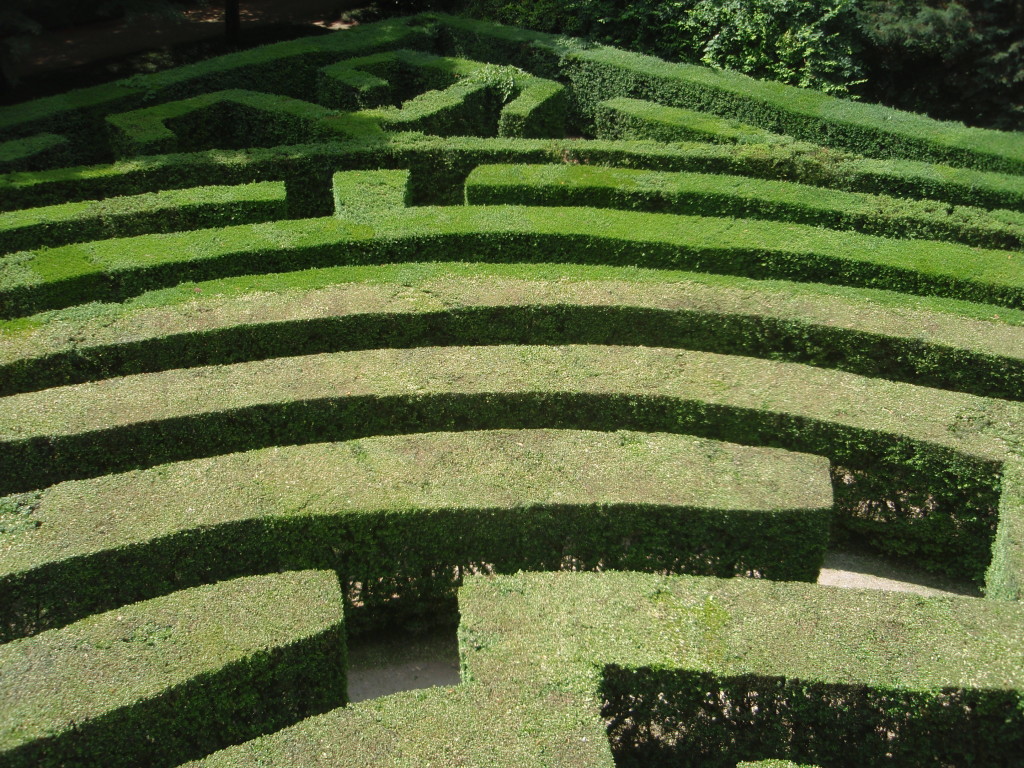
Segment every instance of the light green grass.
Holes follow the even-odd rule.
[[[0,713],[0,744],[6,766],[56,766],[76,762],[124,766],[141,764],[166,765],[288,722],[301,715],[344,703],[344,654],[340,591],[334,574],[312,571],[246,578],[184,591],[86,618],[75,624],[0,646]],[[248,722],[233,720],[244,715]]]

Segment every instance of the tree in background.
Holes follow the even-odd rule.
[[[1024,0],[464,0],[464,10],[474,16],[544,31],[579,36],[672,60],[700,63],[848,97],[872,101],[977,125],[1024,131]]]
[[[872,98],[906,109],[927,112],[935,116],[1010,129],[1024,130],[1024,3],[1019,0],[864,0],[859,22],[869,54],[865,59]]]
[[[843,96],[854,95],[865,81],[859,57],[859,43],[856,33],[856,9],[853,0],[699,0],[683,17],[681,27],[685,57],[717,68],[735,70],[763,78]]]

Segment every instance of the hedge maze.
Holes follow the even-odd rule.
[[[730,74],[460,18],[428,14],[280,44],[0,109],[0,766],[302,767],[327,766],[1022,766],[1024,742],[1024,136],[965,127]],[[458,621],[463,682],[346,705],[346,637]],[[985,597],[931,597],[815,585],[827,548],[847,542],[979,585]]]

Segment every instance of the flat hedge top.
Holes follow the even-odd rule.
[[[201,282],[146,294],[122,304],[91,304],[0,323],[0,376],[4,368],[59,355],[86,355],[122,345],[248,327],[272,337],[275,324],[299,324],[331,318],[409,317],[453,313],[475,308],[504,307],[538,310],[572,307],[636,308],[724,317],[735,316],[771,319],[807,327],[869,334],[1011,360],[1024,360],[1024,312],[938,298],[915,297],[879,291],[678,272],[578,266],[437,264],[344,267]]]
[[[536,252],[532,260],[625,264],[819,281],[828,273],[834,282],[874,287],[898,286],[904,290],[1024,307],[1024,284],[1013,253],[931,241],[903,241],[776,222],[669,215],[583,208],[537,208],[505,206],[401,208],[376,215],[361,213],[358,222],[333,219],[286,221],[162,235],[150,235],[71,245],[13,256],[0,262],[0,305],[8,317],[79,303],[60,294],[62,284],[89,276],[117,275],[126,296],[169,283],[173,268],[176,279],[205,270],[255,271],[253,261],[240,262],[243,254],[271,262],[276,271],[352,261],[388,262],[411,259],[401,251],[420,243],[449,252],[454,243],[471,238],[510,239],[509,248],[491,247],[475,256],[498,260],[522,260],[527,238],[548,238],[543,259]],[[52,294],[37,300],[31,292],[44,289]],[[136,281],[122,279],[127,275],[139,276]],[[357,256],[345,252],[358,247]]]
[[[690,669],[721,675],[781,676],[803,680],[894,688],[930,693],[949,687],[1020,690],[1024,684],[1024,650],[1017,635],[1024,609],[1018,604],[959,598],[925,598],[913,595],[744,579],[725,580],[609,572],[601,573],[543,573],[468,579],[460,594],[463,686],[410,692],[348,706],[189,764],[206,768],[366,766],[384,763],[403,767],[423,764],[613,766],[597,691],[603,668],[613,663],[627,668]]]
[[[203,724],[224,736],[188,756],[298,720],[285,691],[272,721],[246,713],[247,698],[207,717],[194,682],[302,651],[314,633],[330,641],[297,664],[340,673],[342,603],[371,625],[394,617],[438,620],[466,570],[630,566],[770,575],[788,556],[794,578],[814,578],[828,519],[877,548],[986,580],[986,600],[934,599],[794,584],[617,573],[471,578],[462,595],[462,686],[406,693],[329,712],[206,758],[211,766],[424,765],[613,766],[599,698],[613,666],[897,689],[922,702],[945,688],[1006,692],[1011,728],[1024,712],[1021,435],[1024,295],[1019,232],[1024,232],[1024,143],[1020,134],[985,131],[575,41],[429,13],[263,48],[0,110],[0,165],[49,169],[0,175],[0,369],[0,424],[0,524],[0,574],[7,636],[31,635],[0,646],[0,764],[55,732],[77,750],[78,728],[184,692],[171,729]],[[564,139],[564,132],[600,135],[615,108],[624,121],[681,117],[733,145]],[[716,194],[740,202],[678,215],[624,211],[610,189],[673,197]],[[511,181],[549,190],[584,189],[583,204],[476,205],[473,193]],[[744,535],[753,549],[786,541],[758,564],[716,569],[713,547],[738,548]],[[260,569],[328,567],[340,575],[307,571],[227,581],[129,605],[163,591]],[[264,682],[291,688],[318,712],[345,697],[317,699],[306,668]],[[705,544],[687,545],[695,521],[704,522]],[[717,443],[708,436],[807,452]]]
[[[826,587],[801,583],[608,572],[603,574],[528,574],[468,579],[460,594],[460,606],[467,622],[462,634],[466,669],[473,680],[500,680],[520,650],[530,648],[530,658],[541,671],[567,682],[593,673],[578,662],[705,670],[724,675],[750,674],[930,691],[945,687],[994,688],[1019,691],[1024,681],[1024,649],[1016,634],[1024,616],[1024,605],[955,597],[927,598],[902,593]],[[493,639],[476,653],[466,647],[475,635]],[[573,639],[571,627],[589,626],[593,629]]]
[[[1016,222],[975,207],[952,207],[934,200],[908,200],[885,195],[839,191],[785,181],[759,180],[725,174],[647,171],[560,163],[544,165],[483,164],[472,171],[466,181],[466,196],[469,203],[505,203],[539,205],[567,205],[577,203],[637,210],[718,215],[722,205],[731,215],[779,220],[791,219],[842,229],[856,229],[899,238],[931,238],[1014,249],[1024,247],[1024,228]],[[963,239],[971,234],[988,236],[988,240]]]
[[[433,433],[264,449],[61,484],[47,489],[34,499],[30,520],[36,525],[0,536],[0,577],[60,559],[94,553],[189,530],[258,517],[407,513],[444,509],[498,510],[539,505],[601,505],[631,504],[712,510],[760,512],[831,509],[831,492],[827,459],[775,449],[744,446],[682,435],[627,432],[608,433],[565,430],[499,430],[478,432]]]
[[[329,398],[445,395],[451,393],[494,393],[557,392],[679,398],[732,407],[784,413],[800,418],[909,437],[991,461],[1003,461],[1013,438],[1006,425],[1022,417],[1020,404],[884,381],[801,365],[678,350],[573,345],[559,346],[438,347],[407,350],[376,350],[306,356],[138,375],[11,396],[0,400],[0,440],[15,441],[112,429],[141,423],[214,413],[256,405]]]
[[[180,190],[168,190],[131,196],[106,198],[101,200],[74,202],[36,208],[28,208],[0,213],[0,232],[45,224],[54,225],[82,219],[165,211],[174,212],[181,208],[238,202],[284,200],[284,188],[280,182],[263,182],[243,185],[191,188]]]
[[[342,622],[340,590],[336,576],[331,572],[299,571],[243,578],[186,590],[89,617],[69,626],[0,645],[0,747],[4,750],[65,731],[116,709],[158,695],[166,689],[229,664],[243,662],[248,657],[319,633]]]

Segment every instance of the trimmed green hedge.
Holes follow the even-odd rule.
[[[151,293],[123,304],[93,304],[0,323],[0,396],[136,373],[346,350],[450,344],[605,344],[674,347],[785,360],[991,397],[1024,400],[1024,312],[868,290],[684,273],[569,266],[437,264],[337,268],[209,281]],[[353,203],[389,202],[402,193],[402,172],[366,172],[368,178],[395,182]],[[347,205],[349,186],[338,193]],[[352,182],[352,171],[338,177]]]
[[[335,570],[346,584],[350,627],[364,628],[396,615],[450,617],[455,587],[462,573],[483,567],[500,571],[610,568],[815,581],[824,556],[833,504],[827,459],[768,448],[753,448],[686,436],[625,432],[509,431],[437,433],[267,449],[59,485],[25,497],[9,497],[5,523],[22,522],[21,530],[4,536],[4,559],[0,572],[0,625],[6,638],[58,625],[95,612],[188,586],[256,572],[311,568]]]
[[[576,119],[584,127],[592,124],[599,104],[612,98],[628,97],[697,110],[736,120],[770,131],[874,157],[916,159],[1019,174],[1024,173],[1024,143],[1019,134],[967,127],[885,107],[837,99],[815,91],[754,79],[735,72],[685,64],[676,64],[638,54],[562,37],[445,15],[430,15],[441,27],[441,51],[446,54],[521,66],[541,76],[568,82]]]
[[[824,455],[855,475],[836,478],[838,522],[884,551],[899,552],[930,568],[980,580],[992,557],[1002,465],[1012,454],[1012,425],[1022,416],[1019,404],[784,363],[677,350],[589,346],[545,347],[497,346],[378,350],[275,359],[226,367],[176,370],[0,398],[0,472],[4,494],[28,491],[66,480],[261,447],[423,431],[510,428],[626,429],[682,433]],[[888,506],[896,488],[899,502]]]
[[[795,141],[792,137],[767,131],[708,113],[675,107],[669,107],[653,102],[619,97],[598,103],[594,117],[594,133],[597,138],[612,140],[653,140],[665,142],[690,141],[704,141],[726,144],[791,144]]]
[[[56,768],[70,765],[167,767],[279,728],[345,703],[345,648],[341,595],[334,573],[306,571],[245,578],[188,590],[87,618],[75,624],[0,646],[0,700],[3,704],[0,726],[0,764],[7,768]]]
[[[15,317],[92,301],[121,300],[152,289],[192,280],[335,265],[443,260],[545,262],[665,268],[887,289],[1024,308],[1024,279],[1013,257],[1018,254],[932,241],[901,241],[785,223],[693,217],[584,208],[468,207],[424,207],[360,213],[357,219],[296,220],[92,242],[21,254],[0,261],[0,317]]]
[[[262,182],[235,186],[205,187],[151,193],[4,212],[0,212],[0,251],[16,251],[93,240],[268,221],[287,217],[285,186],[280,182]]]
[[[319,75],[316,102],[335,109],[354,110],[371,108],[405,101],[426,91],[448,88],[462,78],[470,76],[486,65],[468,60],[437,56],[423,51],[400,49],[368,56],[347,59],[323,68]]]
[[[237,89],[205,93],[185,100],[171,101],[131,111],[111,114],[106,117],[115,154],[121,157],[215,148],[229,149],[299,143],[335,138],[347,132],[331,129],[334,124],[326,119],[335,115],[334,111],[313,103],[273,94]]]
[[[1024,602],[1024,465],[1019,456],[1015,456],[1003,466],[1002,474],[999,522],[993,543],[992,558],[985,577],[986,597],[997,599]]]
[[[561,84],[533,76],[514,67],[496,67],[462,59],[439,57],[413,51],[401,50],[342,62],[325,69],[320,91],[328,103],[350,109],[365,105],[370,108],[352,113],[351,120],[368,118],[393,131],[418,131],[443,136],[551,137],[564,135],[566,106],[565,89]],[[387,103],[402,100],[401,108]]]
[[[350,70],[327,69],[335,79],[360,72],[360,68],[393,61],[410,67],[444,69],[452,73],[452,84],[445,89],[422,92],[397,107],[387,105],[343,114],[317,104],[278,95],[238,89],[216,91],[186,99],[107,116],[116,155],[127,156],[216,148],[243,148],[375,136],[383,129],[395,131],[419,131],[442,136],[483,136],[534,137],[564,135],[565,98],[563,85],[535,77],[513,67],[493,67],[472,62],[411,55],[403,51],[347,61]],[[374,87],[379,92],[381,80],[370,74]],[[343,98],[335,95],[332,103]]]
[[[69,144],[65,162],[85,163],[110,161],[115,156],[109,143],[97,138],[107,134],[106,117],[111,114],[144,108],[146,104],[187,99],[214,91],[235,89],[254,90],[296,99],[306,98],[315,91],[320,70],[340,59],[371,54],[391,49],[430,46],[433,34],[429,20],[412,18],[391,20],[332,35],[312,36],[247,50],[148,75],[138,75],[116,82],[70,92],[0,109],[0,137],[5,139],[26,138],[46,131],[66,136]]]
[[[791,181],[856,192],[930,198],[955,204],[997,208],[1024,209],[1024,177],[907,161],[866,159],[802,144],[784,146],[684,144],[572,140],[543,140],[464,137],[443,138],[400,133],[358,142],[156,156],[122,160],[110,165],[0,175],[0,210],[203,185],[219,185],[283,179],[304,199],[311,198],[304,215],[325,215],[329,208],[331,174],[339,170],[392,168],[411,170],[416,204],[457,203],[462,200],[464,179],[478,165],[496,163],[579,163],[671,171],[718,173]]]
[[[773,757],[830,766],[858,766],[857,758],[872,748],[891,748],[898,757],[888,763],[909,768],[932,764],[937,757],[961,766],[960,754],[974,746],[986,765],[1009,768],[1019,761],[1024,721],[1024,648],[1018,639],[1024,611],[1019,604],[964,598],[924,598],[914,595],[742,579],[724,580],[608,572],[599,574],[561,573],[469,578],[460,591],[462,686],[399,694],[338,709],[190,764],[188,768],[329,768],[383,765],[497,765],[524,768],[550,763],[554,754],[563,766],[611,766],[627,764],[642,743],[660,746],[670,765],[734,765],[766,755],[741,752],[749,732],[790,733]],[[693,735],[696,744],[672,750],[672,715],[689,696],[703,704],[702,717],[718,719]],[[877,712],[854,708],[846,730],[830,706],[837,700],[801,695],[803,691],[847,694],[847,702],[889,700]],[[830,737],[811,746],[827,759],[813,760],[801,743],[820,721],[827,724]],[[617,727],[610,743],[607,723],[627,723],[632,705],[641,740],[632,741]],[[726,686],[748,697],[722,701],[714,694]],[[657,689],[638,684],[651,675],[672,685]],[[769,694],[780,686],[795,695],[784,701],[770,699]],[[699,749],[723,731],[731,740]],[[683,684],[696,678],[715,685],[698,689]],[[881,723],[893,736],[876,737],[875,727]],[[653,740],[661,730],[666,736],[661,744]]]
[[[829,190],[786,182],[753,180],[739,176],[715,174],[672,173],[571,164],[550,165],[487,165],[476,168],[466,180],[466,204],[491,205],[495,204],[606,207],[653,212],[777,220],[850,230],[892,238],[923,238],[950,241],[987,248],[1024,249],[1024,225],[998,220],[982,209],[949,206],[935,202],[901,200],[893,197]]]
[[[334,211],[337,216],[350,219],[358,218],[363,211],[378,212],[383,210],[407,207],[411,202],[409,172],[404,170],[368,170],[366,171],[345,171],[334,174],[332,184]]]
[[[875,156],[913,158],[1016,173],[1024,172],[1024,149],[1015,134],[970,128],[876,106],[835,99],[816,92],[755,80],[738,74],[689,65],[671,64],[631,53],[477,21],[430,14],[361,27],[333,35],[303,39],[221,57],[164,73],[138,76],[114,83],[0,110],[0,129],[13,139],[53,130],[71,138],[73,153],[84,161],[101,159],[108,152],[94,138],[104,115],[141,107],[147,100],[172,101],[218,90],[251,88],[256,83],[262,91],[295,98],[315,91],[321,69],[344,58],[400,48],[440,46],[441,53],[521,66],[536,76],[568,82],[574,91],[572,105],[577,119],[589,125],[599,102],[621,97],[647,99],[670,106],[690,108],[740,120],[766,129]]]
[[[28,171],[68,164],[67,149],[68,141],[66,137],[50,133],[41,133],[22,139],[14,139],[0,143],[0,171],[6,173],[14,171]]]

